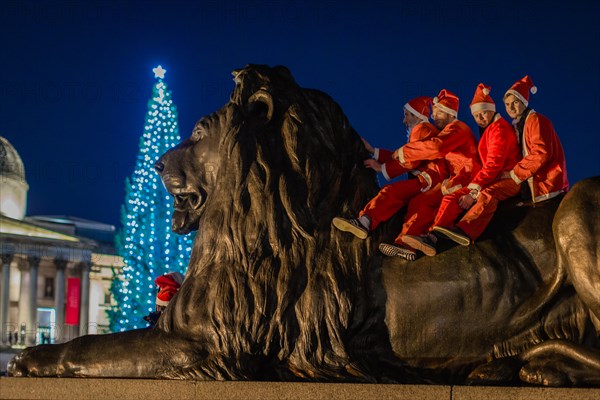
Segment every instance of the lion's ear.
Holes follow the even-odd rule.
[[[233,79],[236,84],[240,83],[241,79],[240,75],[243,70],[244,69],[236,69],[232,71],[232,76],[233,74],[234,79]]]
[[[202,139],[207,136],[206,130],[203,124],[204,117],[198,121],[196,123],[192,131],[192,133],[189,139],[195,142],[196,142]]]

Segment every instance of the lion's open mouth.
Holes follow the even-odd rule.
[[[175,233],[182,234],[186,234],[192,231],[198,230],[200,217],[207,198],[206,192],[201,188],[195,188],[190,185],[186,185],[184,180],[180,175],[164,173],[161,177],[164,185],[167,190],[173,197],[174,201],[173,205],[174,211],[172,217],[172,229]]]
[[[190,211],[183,212],[181,211],[175,210],[172,217],[172,228],[173,232],[184,235],[185,234],[198,230],[201,212],[201,210],[192,212]]]
[[[179,234],[186,234],[192,231],[198,230],[200,217],[202,213],[203,207],[206,201],[206,194],[202,193],[202,191],[194,190],[190,190],[186,188],[171,189],[170,192],[174,198],[174,212],[172,218],[172,230]]]

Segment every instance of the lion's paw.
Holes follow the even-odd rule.
[[[497,359],[479,366],[472,371],[467,378],[467,384],[472,385],[491,385],[508,384],[515,380],[518,371],[520,366],[517,360],[510,358],[505,358],[501,359]]]
[[[569,382],[567,375],[563,372],[551,366],[532,364],[527,364],[519,371],[519,376],[522,381],[528,384],[555,387],[559,387],[566,386]]]
[[[25,349],[10,360],[7,366],[7,370],[8,376],[17,377],[38,377],[59,376],[59,363],[60,355],[55,346],[49,345],[42,345]]]
[[[24,361],[24,356],[27,350],[27,349],[21,352],[13,357],[8,363],[7,368],[7,372],[8,376],[15,377],[25,377],[29,376],[28,371],[27,364],[25,360]]]

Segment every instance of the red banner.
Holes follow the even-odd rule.
[[[68,278],[67,283],[67,298],[65,314],[65,325],[79,325],[80,305],[80,278]]]

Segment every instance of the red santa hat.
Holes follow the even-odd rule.
[[[430,97],[425,96],[421,96],[411,100],[404,105],[404,109],[405,109],[412,114],[422,120],[426,122],[429,120],[429,116],[431,113],[430,107],[432,100]]]
[[[480,83],[477,87],[472,101],[470,107],[472,113],[483,111],[496,111],[495,103],[489,94],[491,91],[491,87],[487,86],[482,83]]]
[[[518,98],[527,108],[529,100],[529,93],[534,94],[537,92],[537,87],[533,83],[530,77],[527,75],[520,80],[514,83],[510,89],[506,92],[505,97],[510,94],[514,95],[517,99]]]
[[[439,93],[438,96],[434,97],[433,102],[434,107],[437,107],[443,111],[455,117],[457,116],[459,107],[459,98],[454,94],[446,89],[442,89]]]
[[[160,276],[155,279],[155,282],[159,288],[156,298],[156,306],[166,306],[176,293],[179,289],[184,279],[183,275],[178,272],[171,272],[167,274]]]

